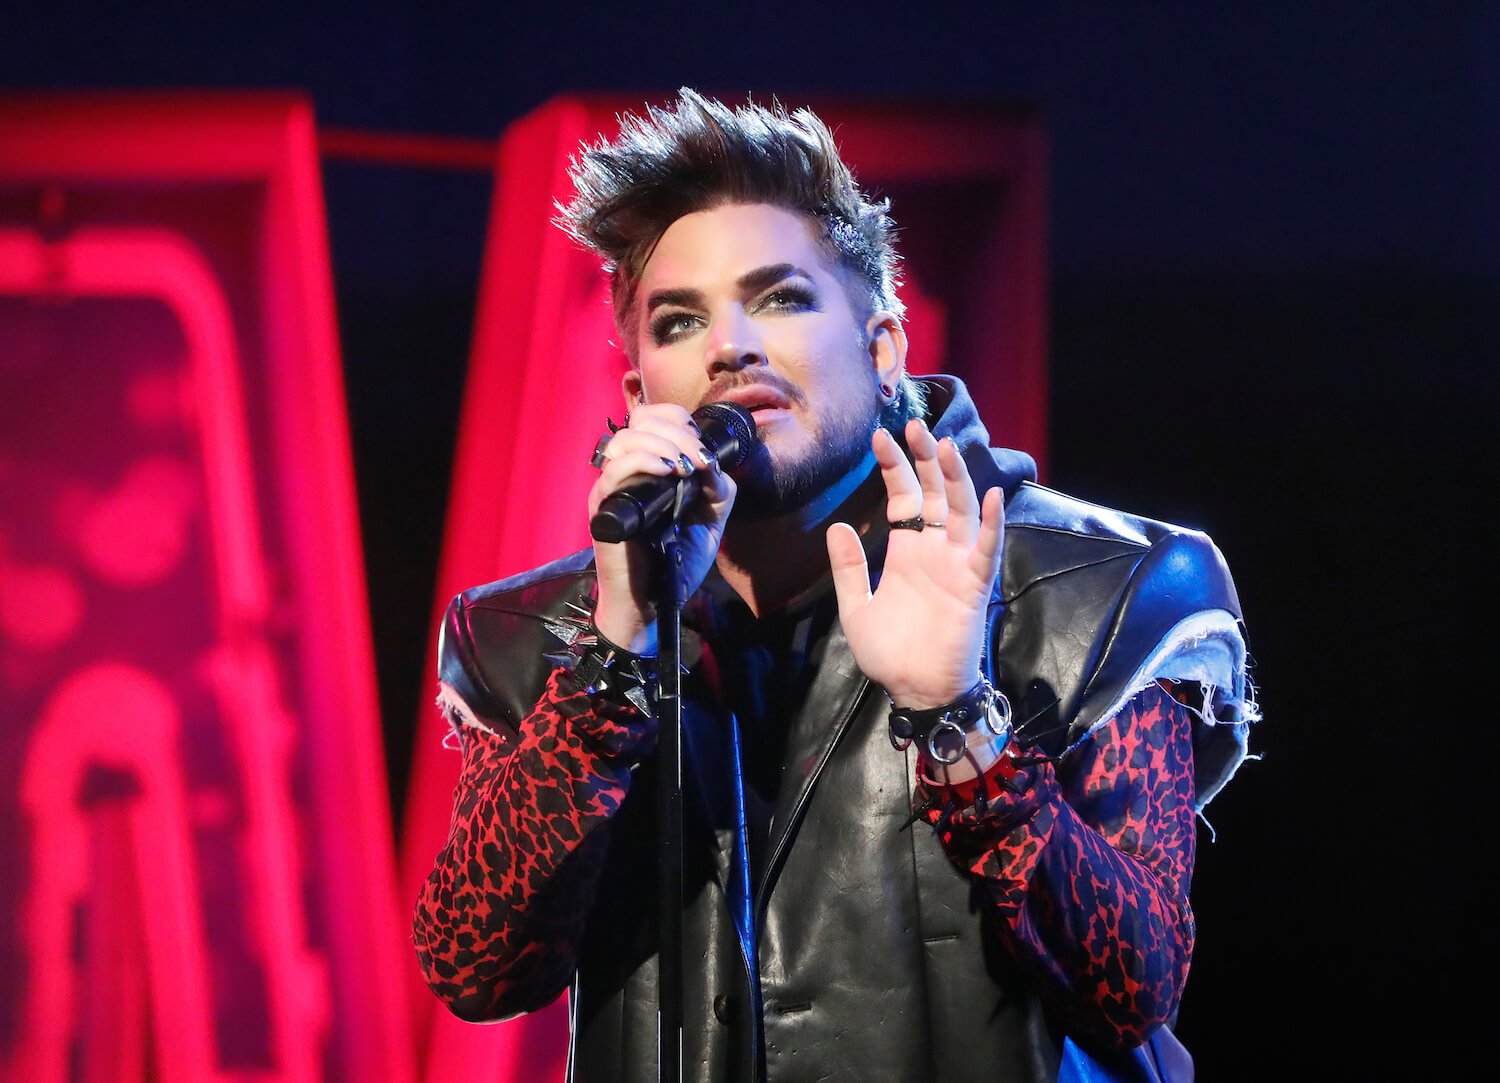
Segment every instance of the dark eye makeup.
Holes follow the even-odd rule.
[[[790,313],[819,310],[816,295],[810,287],[796,282],[776,286],[764,293],[749,306],[752,313]],[[690,334],[703,325],[703,317],[695,313],[681,310],[660,313],[649,322],[649,331],[653,344],[659,347],[670,344]]]
[[[763,295],[756,304],[756,311],[769,310],[795,311],[817,310],[816,296],[811,289],[803,285],[794,283],[776,287]]]
[[[679,339],[693,330],[699,321],[699,317],[687,312],[667,312],[658,315],[651,320],[649,327],[653,343],[657,346],[662,346]]]

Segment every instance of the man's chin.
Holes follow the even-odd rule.
[[[784,467],[777,467],[764,443],[757,443],[744,463],[731,473],[738,487],[731,517],[743,520],[755,520],[772,518],[795,509],[795,504],[789,503],[797,498],[797,486]]]
[[[838,457],[818,455],[790,463],[778,463],[763,444],[758,444],[746,462],[732,474],[738,486],[732,517],[750,521],[770,519],[803,511],[831,491],[845,489],[850,481],[856,486],[869,471],[865,455]],[[858,470],[861,477],[851,479],[851,473]]]

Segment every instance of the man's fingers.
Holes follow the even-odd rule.
[[[659,447],[637,448],[608,458],[601,470],[600,476],[611,489],[617,488],[632,476],[639,474],[662,476],[673,473],[681,473],[681,463],[670,445]]]
[[[946,523],[948,516],[948,504],[946,486],[938,459],[938,444],[925,424],[919,420],[911,420],[906,426],[907,445],[912,453],[916,473],[921,489],[921,505],[920,514],[928,523]]]
[[[939,443],[937,459],[942,472],[948,506],[947,531],[949,538],[963,544],[972,544],[978,533],[981,507],[965,463],[952,439],[946,438]]]
[[[712,459],[704,447],[695,426],[690,417],[681,407],[673,407],[672,412],[652,413],[637,417],[633,415],[628,432],[648,434],[669,442],[677,449],[673,457],[685,454],[696,469],[711,467]]]
[[[605,449],[604,454],[606,465],[625,460],[644,453],[676,462],[687,451],[679,442],[661,434],[630,429],[614,435]],[[696,451],[701,449],[695,440],[690,446]],[[697,469],[701,464],[693,461],[693,468]]]
[[[877,429],[872,440],[872,445],[888,495],[887,520],[894,521],[915,517],[922,513],[923,504],[922,491],[915,473],[893,437],[885,429]]]
[[[671,403],[641,404],[633,408],[629,416],[629,428],[638,429],[653,422],[662,421],[672,425],[690,425],[694,424],[688,410],[679,404]]]
[[[855,530],[846,523],[834,523],[827,529],[826,538],[833,580],[841,621],[847,622],[869,599],[871,595],[867,564],[863,546]]]
[[[1003,546],[1004,522],[1003,489],[993,486],[985,495],[982,505],[980,527],[977,542],[971,554],[972,569],[975,575],[990,583],[996,573]]]
[[[589,494],[588,509],[590,516],[596,513],[605,498],[643,475],[662,477],[673,475],[681,476],[680,462],[642,450],[609,459],[604,465]]]

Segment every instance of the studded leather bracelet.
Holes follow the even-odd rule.
[[[601,696],[621,706],[629,706],[649,716],[654,715],[653,704],[657,687],[655,658],[630,652],[607,639],[592,620],[596,602],[591,596],[584,595],[565,604],[574,612],[555,618],[544,618],[544,625],[547,631],[563,642],[565,650],[544,653],[545,660],[569,670],[587,694]]]
[[[1011,708],[1008,698],[982,677],[968,692],[952,701],[934,708],[918,709],[892,705],[889,717],[890,740],[894,748],[902,752],[914,743],[936,763],[953,765],[966,755],[969,735],[982,728],[1003,747],[1011,738]]]

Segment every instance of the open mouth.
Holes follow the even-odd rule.
[[[730,390],[723,396],[723,400],[742,407],[758,418],[762,415],[785,411],[790,406],[787,398],[775,389],[764,385],[749,385]]]
[[[773,407],[765,407],[749,411],[757,429],[762,430],[791,416],[789,410]]]

